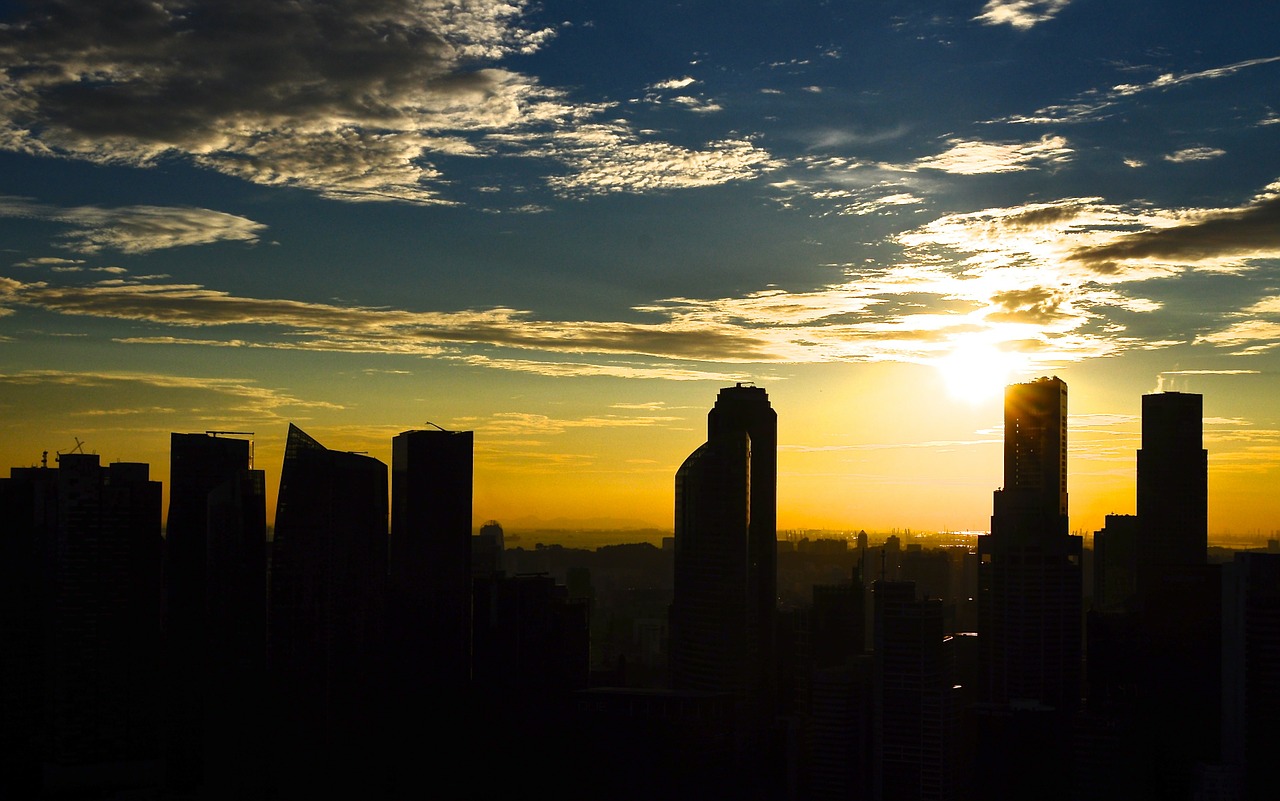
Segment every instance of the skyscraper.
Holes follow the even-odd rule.
[[[478,725],[480,716],[471,706],[473,644],[472,621],[472,563],[473,432],[437,430],[402,431],[392,441],[388,680],[396,701],[389,711],[396,738],[391,742],[393,795],[408,796],[425,792],[419,764],[421,754],[437,747],[437,732],[421,723],[427,720],[456,720],[455,737],[470,734],[469,725]]]
[[[978,724],[984,732],[978,768],[980,778],[1008,797],[1063,793],[1069,761],[1069,716],[1079,705],[1082,649],[1081,607],[1082,601],[1081,540],[1068,534],[1067,499],[1067,386],[1056,376],[1007,386],[1004,407],[1004,454],[1005,488],[994,491],[991,533],[979,538],[979,698],[985,705]]]
[[[1163,798],[1190,798],[1197,779],[1193,766],[1217,762],[1220,758],[1222,705],[1222,566],[1207,562],[1207,453],[1202,444],[1203,397],[1197,393],[1161,392],[1142,396],[1142,447],[1137,453],[1137,666],[1133,700],[1143,751],[1139,758],[1145,784]]]
[[[273,761],[277,768],[277,795],[302,797],[321,792],[370,793],[369,782],[377,778],[381,744],[374,735],[384,731],[383,660],[387,550],[388,489],[386,464],[366,455],[329,450],[291,423],[282,468],[272,551],[268,653],[273,703],[281,726],[273,741]]]
[[[19,797],[62,794],[92,795],[114,785],[116,789],[145,786],[156,778],[140,768],[154,768],[158,745],[157,685],[160,627],[161,483],[150,480],[148,464],[118,462],[102,467],[96,454],[70,453],[59,456],[57,468],[12,468],[9,479],[0,479],[0,510],[4,527],[0,571],[0,631],[5,653],[0,662],[0,743],[8,749],[1,760],[0,791]]]
[[[411,670],[420,676],[430,675],[438,690],[464,688],[471,676],[471,577],[473,458],[473,431],[413,430],[400,433],[392,441],[392,504],[389,566],[392,591],[398,613],[411,619],[408,644],[400,637],[400,647],[408,646],[415,654]]]
[[[748,695],[757,703],[765,700],[771,684],[776,594],[776,416],[764,389],[741,384],[723,389],[708,416],[708,440],[687,458],[676,474],[675,521],[675,579],[672,612],[672,681],[674,688],[733,692]]]
[[[1141,531],[1139,564],[1144,570],[1205,564],[1207,549],[1207,453],[1202,443],[1203,395],[1177,392],[1163,392],[1142,396],[1142,446],[1137,455],[1137,512]]]
[[[740,757],[751,769],[760,770],[760,749],[775,711],[776,537],[776,415],[763,388],[740,384],[722,390],[708,415],[707,441],[690,455],[677,471],[675,483],[675,561],[670,642],[671,683],[674,689],[734,694],[739,708]],[[759,788],[756,778],[746,780]]]
[[[240,736],[229,741],[212,733],[236,726],[235,703],[252,703],[243,693],[258,691],[264,678],[266,609],[265,503],[262,472],[251,470],[251,440],[203,433],[171,433],[170,498],[165,538],[165,648],[166,711],[165,744],[167,782],[173,790],[188,790],[208,781],[207,765],[228,765],[226,748],[243,748],[236,757],[260,752]],[[228,492],[246,481],[258,490],[237,496],[239,508],[216,514],[215,491]],[[241,764],[234,775],[246,775]],[[206,754],[209,745],[218,753]]]

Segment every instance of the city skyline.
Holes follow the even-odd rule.
[[[1280,51],[1273,42],[1280,6],[1137,2],[1114,8],[1072,0],[973,0],[912,6],[746,3],[731,16],[707,3],[606,7],[571,0],[353,3],[67,3],[0,3],[0,443],[0,458],[17,467],[76,450],[151,464],[167,495],[170,432],[251,431],[272,522],[288,426],[293,421],[330,447],[390,462],[394,434],[436,426],[474,433],[474,518],[517,528],[671,528],[675,470],[701,439],[707,398],[741,381],[767,388],[778,417],[778,529],[987,530],[991,489],[1001,485],[1001,388],[1015,382],[1056,375],[1072,386],[1069,529],[1100,530],[1106,514],[1134,514],[1142,395],[1165,388],[1203,395],[1209,538],[1266,540],[1280,530],[1280,223]]]

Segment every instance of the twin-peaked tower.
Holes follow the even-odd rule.
[[[753,705],[762,702],[771,693],[776,609],[776,468],[777,416],[764,389],[740,384],[722,390],[708,416],[708,440],[688,457],[675,475],[675,567],[671,627],[671,665],[673,689],[734,692]]]
[[[765,784],[760,772],[776,704],[777,539],[776,535],[777,417],[763,388],[741,384],[722,389],[708,417],[707,441],[693,452],[678,469],[675,481],[675,559],[670,641],[671,686],[675,690],[732,695],[736,711],[731,724],[738,767],[732,772],[744,791],[761,792]]]

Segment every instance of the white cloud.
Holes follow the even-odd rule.
[[[980,141],[949,140],[950,148],[945,152],[918,160],[913,166],[919,168],[940,170],[949,173],[968,175],[1019,171],[1032,169],[1038,164],[1056,165],[1066,162],[1073,152],[1063,137],[1046,135],[1036,142],[1016,143],[996,143]]]
[[[1175,163],[1182,163],[1211,160],[1225,155],[1226,151],[1220,149],[1207,147],[1194,147],[1180,150],[1162,157],[1167,161]]]
[[[973,19],[989,25],[1006,24],[1022,30],[1028,29],[1042,22],[1050,20],[1067,7],[1072,0],[988,0],[980,14]]]
[[[66,248],[82,253],[96,253],[103,250],[113,250],[125,253],[139,253],[168,248],[231,241],[257,243],[265,225],[236,215],[206,209],[186,207],[134,206],[107,208],[89,206],[64,208],[33,202],[24,198],[0,196],[0,216],[45,220],[69,225],[73,230],[61,236]],[[82,260],[60,260],[45,258],[25,263],[65,267],[82,264]]]

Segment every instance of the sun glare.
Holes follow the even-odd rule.
[[[987,342],[962,342],[935,364],[944,381],[948,394],[955,399],[975,405],[999,396],[1017,366],[1018,359],[1016,355],[1001,350]]]

